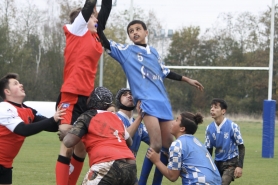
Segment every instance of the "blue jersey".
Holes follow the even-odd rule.
[[[169,158],[168,169],[175,170],[180,170],[180,175],[182,178],[182,185],[196,184],[200,184],[221,185],[221,178],[217,168],[214,163],[209,153],[203,144],[196,138],[192,135],[185,134],[176,139],[177,140],[172,143],[169,149]]]
[[[144,124],[140,123],[140,124],[132,139],[133,139],[133,143],[132,146],[129,147],[136,157],[136,155],[139,149],[141,142],[142,141],[149,145],[150,143],[150,141],[148,133]],[[136,119],[132,118],[130,120],[125,114],[119,111],[117,114],[123,122],[126,128],[130,126],[134,121]]]
[[[215,160],[218,161],[226,161],[233,158],[238,156],[238,145],[243,144],[243,140],[240,131],[240,129],[237,124],[228,119],[225,118],[222,123],[218,126],[215,122],[213,122],[207,126],[206,133],[206,138],[205,145],[207,148],[211,148],[215,147]]]
[[[135,103],[139,100],[141,100],[141,105],[142,111],[150,115],[166,121],[167,120],[172,120],[173,118],[171,106],[168,97],[165,87],[163,83],[164,78],[169,74],[170,70],[165,67],[159,56],[157,52],[154,48],[149,46],[145,47],[136,45],[124,45],[113,42],[115,41],[110,41],[110,45],[111,51],[108,51],[108,54],[112,57],[117,61],[118,61],[124,71],[127,78],[129,82],[130,87],[133,97]]]

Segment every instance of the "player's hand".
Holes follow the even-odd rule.
[[[66,135],[68,132],[69,131],[61,130],[59,129],[57,134],[59,138],[60,141],[63,141],[63,139]]]
[[[136,109],[139,117],[140,115],[142,121],[143,118],[142,117],[142,110],[140,106],[141,106],[141,101],[139,100],[136,105]]]
[[[62,105],[59,107],[57,107],[57,111],[55,113],[53,117],[55,121],[56,122],[57,122],[62,119],[63,119],[63,115],[67,114],[65,113],[66,109],[62,109]]]
[[[149,159],[155,164],[160,161],[160,154],[156,152],[151,148],[150,147],[147,151],[146,157]]]
[[[198,90],[203,91],[204,89],[203,85],[196,80],[191,79],[190,78],[187,82],[191,85],[197,88]]]
[[[238,167],[237,166],[234,172],[234,177],[236,178],[240,178],[242,175],[242,168]]]

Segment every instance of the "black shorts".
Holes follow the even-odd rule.
[[[60,120],[59,124],[66,124],[73,125],[73,124],[81,114],[88,110],[87,105],[87,101],[88,97],[86,96],[79,95],[68,93],[62,93],[64,92],[60,93],[58,98],[56,102],[56,107],[62,105],[63,108],[66,109],[66,114],[62,117],[65,119]]]
[[[5,168],[4,166],[0,165],[0,184],[12,184],[12,168]]]

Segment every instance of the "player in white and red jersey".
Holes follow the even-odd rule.
[[[22,84],[20,84],[18,80],[18,75],[13,73],[9,73],[0,79],[0,95],[4,101],[0,103],[0,169],[0,184],[12,184],[12,167],[13,161],[20,149],[26,137],[40,132],[44,130],[46,131],[55,132],[58,130],[58,120],[61,119],[60,115],[64,115],[63,110],[58,109],[54,116],[49,119],[41,115],[35,110],[27,106],[22,103],[25,97],[25,92]]]
[[[94,88],[94,83],[99,59],[103,51],[101,41],[99,38],[99,30],[103,31],[112,7],[112,1],[102,1],[101,9],[99,13],[97,12],[96,7],[97,0],[86,0],[84,6],[74,11],[70,15],[70,20],[71,24],[67,24],[63,27],[66,38],[66,46],[64,52],[65,63],[64,67],[63,84],[60,91],[60,95],[57,102],[58,105],[62,105],[66,110],[66,114],[59,127],[59,130],[64,131],[68,131],[72,126],[72,125],[81,114],[87,110],[86,102],[90,94]],[[72,152],[73,149],[68,149],[61,143],[60,150],[56,165],[56,183],[59,185],[75,185],[81,172],[86,154],[84,144],[80,141],[74,148],[74,152]]]
[[[83,185],[111,184],[112,185],[133,185],[136,181],[136,168],[135,157],[126,144],[130,145],[132,144],[132,140],[125,128],[120,118],[113,112],[106,111],[108,107],[112,104],[113,97],[111,92],[106,87],[97,87],[92,93],[88,101],[88,106],[89,110],[82,114],[77,120],[68,134],[64,137],[63,142],[67,147],[72,147],[82,139],[86,147],[89,158],[90,169],[83,180]]]

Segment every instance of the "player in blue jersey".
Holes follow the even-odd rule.
[[[231,183],[235,178],[240,178],[242,175],[242,171],[245,152],[245,148],[239,127],[236,123],[224,117],[227,110],[227,103],[222,99],[213,99],[211,103],[211,107],[210,111],[211,115],[214,120],[212,123],[207,126],[206,133],[206,138],[205,145],[212,156],[213,151],[213,147],[215,147],[215,163],[222,177],[222,185],[227,185]]]
[[[181,176],[183,185],[196,184],[200,184],[221,185],[221,178],[219,173],[209,153],[206,148],[197,138],[193,136],[198,128],[198,124],[203,123],[203,117],[199,114],[193,114],[189,112],[184,112],[178,116],[176,120],[172,122],[172,126],[171,133],[177,138],[171,145],[169,152],[169,162],[167,168],[159,159],[159,155],[151,148],[147,151],[147,156],[157,167],[162,173],[166,177],[171,181],[176,181],[180,175]]]
[[[119,111],[117,113],[124,123],[124,124],[133,140],[133,143],[131,147],[129,147],[136,157],[142,140],[144,142],[148,145],[150,144],[149,136],[145,126],[141,123],[142,119],[140,112],[140,107],[139,109],[140,104],[139,103],[137,107],[138,116],[135,120],[133,117],[133,111],[135,108],[131,91],[127,88],[121,88],[117,93],[115,97],[115,102],[116,106]],[[156,169],[155,172],[152,185],[160,185],[162,181],[163,176],[160,171]],[[142,182],[142,179],[147,179],[145,171],[151,171],[152,165],[150,165],[143,163],[142,168],[142,172],[140,177],[141,181],[140,180],[138,181]],[[161,155],[161,160],[165,164],[167,164],[169,158],[165,155]],[[147,159],[146,157],[145,160]]]
[[[127,27],[127,32],[134,45],[125,45],[117,43],[113,41],[108,41],[103,33],[100,36],[103,46],[111,57],[113,57],[122,67],[129,82],[131,90],[133,94],[134,102],[141,101],[141,106],[144,123],[148,131],[150,139],[150,147],[154,149],[158,154],[162,147],[168,149],[174,139],[170,133],[171,122],[173,119],[172,110],[163,81],[166,78],[186,82],[191,85],[202,91],[203,89],[202,84],[197,81],[184,76],[179,75],[170,71],[164,64],[155,48],[147,45],[146,40],[148,33],[147,28],[145,23],[139,20],[132,20]],[[145,183],[139,183],[140,184],[147,184]]]

